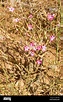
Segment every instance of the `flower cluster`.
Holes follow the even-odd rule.
[[[48,13],[47,18],[50,22],[51,21],[54,20],[55,14],[52,14]]]
[[[28,38],[30,38],[32,42],[29,43],[29,46],[27,43],[24,47],[24,50],[26,54],[28,54],[33,57],[36,55],[38,55],[42,52],[43,54],[46,50],[47,52],[47,47],[48,43],[51,43],[55,38],[55,33],[54,35],[50,35],[47,33],[47,29],[45,28],[45,31],[46,29],[46,34],[40,30],[42,29],[40,28],[44,28],[42,25],[42,24],[40,24],[42,18],[42,21],[44,21],[42,16],[38,16],[40,17],[37,16],[38,18],[36,18],[36,16],[37,15],[38,15],[39,12],[36,13],[36,15],[35,14],[35,13],[28,11],[30,12],[26,13],[26,15],[22,15],[22,13],[20,17],[20,15],[16,16],[11,16],[13,17],[12,20],[13,18],[13,22],[11,22],[15,24],[19,26],[16,26],[16,29],[18,27],[20,31],[19,31],[21,35],[21,31],[23,35],[24,32],[24,35]],[[47,15],[43,17],[47,18],[44,20],[48,20],[46,21],[52,25],[51,21],[52,23],[53,19],[54,21],[56,16],[55,13],[50,13],[50,12],[46,14]],[[47,39],[44,40],[48,40],[45,42],[42,41],[42,45],[39,41],[39,44],[35,42],[37,40],[34,41],[33,42],[31,38],[35,37],[35,39],[38,38],[38,42],[41,36],[42,38],[40,39],[43,39],[44,37],[45,36],[46,39],[47,36]],[[12,12],[13,15],[14,15],[13,12],[17,10],[14,10],[17,8],[12,7],[8,7],[8,9],[11,13]],[[36,58],[36,62],[39,66],[42,62],[42,59],[38,58],[38,61]],[[44,25],[47,23],[41,22],[45,24],[43,24]],[[50,25],[48,26],[49,28],[48,29],[50,29]],[[24,10],[23,11],[24,13]],[[22,21],[23,20],[25,21]],[[17,23],[18,22],[20,23]],[[44,32],[44,29],[43,30]],[[42,34],[43,33],[45,34]]]
[[[30,55],[33,56],[35,55],[36,51],[40,51],[45,52],[47,49],[46,45],[39,45],[35,42],[31,42],[28,47],[27,44],[24,48],[24,49],[25,52],[29,52]],[[37,62],[37,64],[41,64],[42,62],[41,58],[40,60],[35,61]]]

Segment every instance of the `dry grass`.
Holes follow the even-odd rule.
[[[39,2],[35,0],[32,1],[28,0],[24,1],[22,0],[20,4],[19,3],[15,3],[14,10],[13,12],[9,11],[10,4],[5,2],[4,3],[4,8],[0,3],[0,94],[5,95],[60,95],[61,84],[60,77],[59,57],[58,58],[59,52],[58,54],[59,48],[58,46],[59,40],[60,27],[56,25],[59,24],[60,20],[60,8],[58,3],[57,0],[44,0]],[[25,46],[31,46],[30,43],[32,42],[37,44],[33,46],[36,47],[37,47],[40,45],[45,45],[47,48],[47,50],[43,52],[44,51],[40,50],[33,51],[32,47],[31,50],[27,51],[24,50]],[[54,20],[50,21],[47,18],[48,12],[52,14],[55,14]],[[50,36],[51,36],[54,35],[55,37],[54,41],[50,42]],[[42,58],[41,64],[37,64],[37,60],[41,60]],[[31,29],[28,28],[30,23],[31,27]],[[15,18],[18,18],[18,22],[14,21],[17,19]],[[31,55],[32,51],[34,55],[33,56]],[[31,16],[31,17],[29,16],[30,14]]]

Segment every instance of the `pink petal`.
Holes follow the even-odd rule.
[[[28,51],[29,49],[28,45],[27,47],[26,45],[24,48],[25,51]]]
[[[31,56],[34,56],[34,52],[32,50],[30,53]]]
[[[12,12],[14,11],[14,8],[13,7],[9,7],[9,11]]]
[[[28,25],[28,30],[32,30],[33,28],[31,24]]]
[[[13,22],[19,22],[19,20],[20,19],[17,18],[13,19]]]
[[[42,45],[42,50],[43,52],[46,51],[47,47],[44,45],[43,47]]]
[[[52,21],[54,19],[54,15],[56,14],[51,15],[49,12],[47,16],[48,20]]]
[[[29,18],[33,18],[33,15],[31,14],[30,13]]]
[[[41,50],[42,46],[40,45],[38,45],[37,48],[37,50]]]
[[[35,42],[31,42],[30,45],[31,46],[35,46],[37,44]]]
[[[42,62],[42,59],[36,61],[38,65],[39,63],[39,66]]]
[[[50,36],[50,41],[53,41],[55,38],[55,36]]]

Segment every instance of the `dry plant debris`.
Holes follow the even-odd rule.
[[[61,84],[60,81],[60,68],[57,62],[56,62],[58,55],[57,57],[58,46],[57,48],[58,43],[58,39],[57,32],[59,32],[60,28],[58,25],[59,25],[60,21],[60,9],[59,4],[57,0],[39,0],[41,1],[35,0],[31,0],[33,1],[27,0],[21,0],[20,4],[17,2],[16,2],[14,7],[11,7],[10,3],[4,1],[4,5],[3,8],[0,2],[0,94],[5,95],[59,95],[60,93]]]

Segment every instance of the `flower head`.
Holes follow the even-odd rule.
[[[37,50],[41,50],[42,46],[40,45],[38,45],[37,48]]]
[[[35,46],[37,44],[33,42],[32,43],[31,41],[30,46]]]
[[[42,49],[43,52],[46,51],[47,47],[44,45],[43,44]]]
[[[17,22],[15,23],[19,22],[19,18],[15,18],[14,20],[13,18],[13,22]]]
[[[33,56],[34,56],[35,52],[34,54],[34,51],[30,51],[30,55]]]
[[[54,40],[55,38],[56,37],[52,35],[51,37],[50,35],[50,42]]]
[[[42,59],[36,61],[38,65],[39,63],[39,66],[42,62]]]
[[[9,7],[9,11],[12,12],[14,11],[14,8],[13,7]]]
[[[36,51],[36,43],[32,42],[30,44],[30,48],[35,51]]]
[[[29,16],[30,19],[34,17],[33,16],[31,13]]]
[[[27,47],[26,45],[24,48],[25,51],[28,51],[29,49],[28,45]]]
[[[28,30],[32,30],[33,28],[31,24],[28,25]]]
[[[55,14],[52,14],[48,13],[47,17],[49,21],[52,21],[54,18]]]

